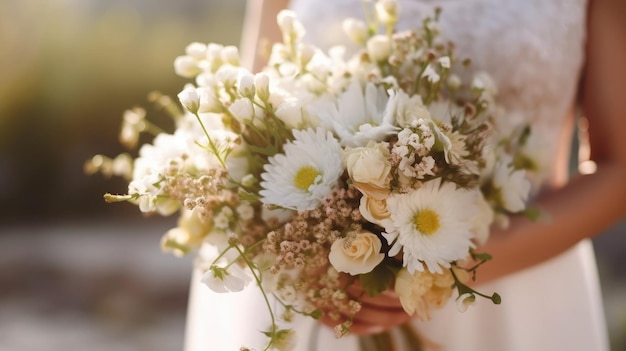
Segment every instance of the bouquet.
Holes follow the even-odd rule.
[[[297,313],[336,321],[336,335],[347,334],[364,295],[375,296],[386,290],[394,290],[407,314],[428,320],[431,309],[443,306],[454,295],[461,312],[479,296],[500,304],[499,294],[485,295],[466,285],[490,256],[474,250],[487,240],[492,223],[506,224],[508,215],[525,211],[530,184],[525,175],[533,163],[521,151],[530,130],[525,126],[500,126],[504,111],[497,105],[495,85],[486,73],[469,74],[465,68],[472,62],[456,58],[453,44],[441,39],[438,26],[439,10],[412,31],[395,31],[398,13],[395,1],[384,0],[367,7],[369,22],[346,18],[344,31],[361,48],[355,55],[346,55],[345,48],[335,47],[325,52],[302,41],[305,29],[292,12],[282,10],[277,19],[284,41],[273,46],[265,69],[255,74],[241,67],[237,48],[228,45],[191,43],[174,64],[177,74],[194,80],[177,95],[182,110],[168,98],[154,93],[151,98],[168,109],[176,125],[170,134],[149,123],[142,108],[125,112],[120,140],[134,148],[141,132],[153,132],[155,140],[140,147],[137,158],[124,154],[113,159],[98,155],[89,167],[129,177],[128,194],[105,194],[106,201],[135,203],[142,212],[179,216],[178,226],[166,232],[161,241],[162,249],[177,255],[186,255],[205,245],[217,248],[214,258],[197,261],[204,272],[201,280],[215,292],[238,292],[252,282],[264,294],[271,319],[266,350],[285,348],[294,334],[285,324]],[[283,306],[279,314],[269,302],[270,295]],[[357,285],[362,294],[350,294]]]

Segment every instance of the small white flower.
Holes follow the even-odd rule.
[[[298,21],[294,12],[290,10],[281,10],[277,16],[277,22],[279,27],[282,32],[284,37],[288,37],[293,38],[297,41],[303,37],[305,33],[305,29],[303,25]]]
[[[239,78],[238,83],[238,88],[241,95],[249,99],[254,99],[255,93],[255,79],[253,75],[245,71]]]
[[[380,252],[382,245],[381,240],[374,234],[363,230],[362,232],[352,233],[345,238],[338,239],[332,244],[329,255],[329,260],[332,265],[337,271],[349,273],[351,275],[365,274],[373,270],[384,258],[385,254]]]
[[[354,42],[361,46],[365,45],[366,41],[368,37],[368,29],[366,24],[362,21],[352,18],[348,18],[343,21],[342,26],[344,31],[349,38]]]
[[[220,56],[223,62],[227,63],[233,66],[239,66],[239,52],[237,47],[232,45],[228,45],[230,46],[226,46],[220,51]]]
[[[366,44],[367,52],[370,58],[374,62],[381,62],[387,60],[392,50],[392,45],[391,41],[389,37],[385,35],[375,35],[368,40]]]
[[[449,56],[446,56],[439,58],[438,61],[442,68],[449,69],[451,68],[451,61]]]
[[[196,76],[202,72],[202,70],[199,66],[198,61],[194,58],[185,54],[184,56],[180,56],[176,57],[174,61],[174,65],[175,73],[180,76],[186,78],[192,78]]]
[[[191,86],[192,85],[188,85],[177,95],[181,103],[185,109],[194,114],[198,112],[200,105],[200,97],[195,87]]]
[[[256,94],[261,101],[266,101],[270,98],[269,83],[269,76],[264,73],[259,73],[254,76],[254,83]]]
[[[201,282],[208,286],[212,291],[220,293],[231,292],[238,292],[244,289],[252,279],[243,269],[235,264],[233,264],[227,268],[219,267],[215,265],[211,266],[201,277]]]
[[[240,219],[245,221],[250,220],[253,218],[254,214],[254,208],[247,202],[242,202],[237,206],[236,210],[238,215]]]
[[[206,56],[207,49],[207,45],[203,43],[195,42],[193,42],[186,46],[185,51],[186,54],[198,60],[203,60]]]
[[[228,108],[228,110],[235,118],[235,119],[242,122],[249,121],[252,119],[255,113],[254,107],[251,100],[246,98],[244,98],[235,100]]]
[[[284,153],[272,156],[264,167],[265,171],[261,176],[263,180],[261,184],[263,189],[259,192],[263,203],[277,205],[288,209],[305,210],[311,210],[318,206],[336,184],[343,171],[342,162],[342,151],[338,141],[331,134],[320,129],[315,130],[309,129],[304,131],[294,130],[294,141],[284,145]]]
[[[507,210],[514,213],[522,211],[525,208],[531,187],[531,184],[525,176],[525,170],[515,170],[511,165],[512,161],[510,157],[507,156],[502,159],[496,164],[493,179],[494,186],[500,190],[500,198],[498,199],[503,207]]]
[[[454,183],[446,182],[442,183],[439,178],[423,184],[421,188],[406,194],[393,195],[387,201],[387,206],[391,215],[393,228],[387,228],[388,234],[384,235],[392,246],[388,255],[393,256],[403,250],[403,265],[407,267],[410,273],[424,270],[424,265],[432,272],[442,273],[442,267],[449,268],[452,261],[465,258],[468,254],[469,248],[473,247],[471,227],[471,220],[475,215],[476,210],[473,206],[474,194],[463,189],[457,189]]]
[[[378,0],[375,5],[376,15],[379,21],[386,25],[393,25],[397,22],[398,16],[398,5],[396,0]]]
[[[320,100],[313,106],[309,110],[312,115],[317,115],[325,123],[331,126],[341,141],[342,145],[354,147],[365,146],[370,140],[381,141],[398,129],[392,124],[394,115],[385,113],[389,97],[382,87],[377,87],[369,82],[363,89],[358,81],[352,81],[345,92],[341,93],[334,101]]]
[[[466,311],[470,305],[471,305],[475,302],[476,298],[474,294],[470,293],[465,293],[461,295],[456,299],[458,311],[462,313]]]
[[[429,64],[424,71],[422,75],[422,76],[427,78],[427,80],[431,83],[436,83],[440,80],[440,76],[433,68],[430,64]]]

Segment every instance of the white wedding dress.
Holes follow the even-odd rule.
[[[488,71],[498,85],[499,99],[513,117],[530,121],[537,136],[537,148],[542,149],[542,164],[557,168],[566,168],[567,164],[556,159],[567,159],[558,147],[562,133],[571,133],[570,120],[566,118],[573,105],[584,58],[587,1],[580,0],[400,0],[400,29],[418,26],[424,16],[432,14],[436,5],[443,9],[440,21],[443,36],[456,42],[457,57],[471,57],[475,69]],[[453,300],[442,310],[436,311],[429,322],[415,322],[421,334],[447,351],[533,350],[604,351],[609,349],[595,260],[590,241],[584,241],[559,256],[539,265],[480,287],[479,291],[500,293],[504,301],[498,306],[481,299],[465,313],[459,313]],[[215,294],[200,283],[197,271],[192,278],[185,351],[237,351],[241,345],[252,346],[262,351],[265,339],[259,331],[269,325],[263,301],[253,286],[241,294]],[[292,6],[307,29],[306,40],[322,47],[347,43],[341,28],[341,18],[362,16],[362,0],[294,0]],[[307,319],[297,323],[298,351],[358,351],[354,337],[348,337],[337,340],[330,330]]]

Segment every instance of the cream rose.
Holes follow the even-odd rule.
[[[407,268],[403,268],[397,273],[394,289],[400,300],[403,309],[410,315],[414,315],[422,320],[426,320],[430,319],[430,308],[441,308],[450,298],[453,292],[452,286],[454,280],[449,270],[445,270],[443,274],[432,273],[427,270],[421,272],[417,271],[412,276]],[[461,274],[461,278],[465,280],[465,275]],[[454,270],[457,274],[460,271]]]
[[[344,158],[347,171],[355,186],[364,194],[378,200],[383,200],[389,195],[389,186],[391,179],[391,170],[390,153],[385,143],[369,142],[367,146],[347,149],[344,154]]]
[[[380,240],[374,233],[363,231],[349,235],[345,238],[340,238],[333,243],[329,254],[329,260],[332,265],[337,271],[344,272],[354,275],[367,273],[371,271],[384,259],[385,255],[380,252],[382,245]]]
[[[383,221],[390,218],[390,214],[387,208],[386,200],[378,200],[364,195],[361,197],[359,210],[361,214],[364,218],[370,222],[384,227]]]

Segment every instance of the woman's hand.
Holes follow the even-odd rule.
[[[361,304],[362,304],[361,310],[353,317],[352,325],[350,327],[350,333],[357,335],[368,335],[383,332],[410,321],[411,317],[404,310],[397,295],[392,290],[387,290],[375,297],[371,297],[364,292],[358,281],[348,287],[347,292],[352,296],[357,297],[362,296]],[[332,319],[324,315],[320,321],[327,326],[334,327],[338,324],[338,321]]]

